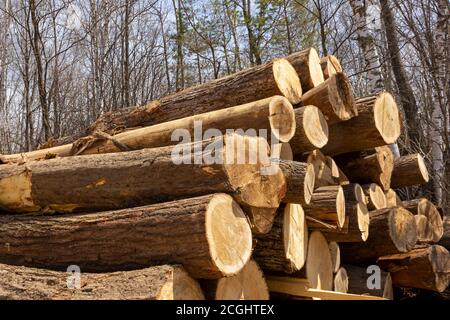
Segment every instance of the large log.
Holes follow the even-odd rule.
[[[285,192],[285,181],[281,170],[275,165],[268,167],[270,160],[268,156],[269,148],[265,139],[236,135],[227,135],[219,138],[196,143],[129,152],[73,157],[32,162],[22,165],[12,165],[0,166],[0,206],[13,211],[52,211],[61,212],[111,210],[219,192],[230,193],[241,204],[251,219],[255,232],[265,232],[269,230],[277,209]]]
[[[390,189],[385,192],[387,207],[393,207],[402,206],[402,201],[398,195],[393,189]]]
[[[450,250],[450,217],[445,217],[443,222],[444,230],[443,235],[438,244],[444,247],[448,250]]]
[[[216,135],[224,134],[232,130],[241,130],[253,135],[259,135],[261,129],[267,131],[262,132],[270,142],[272,136],[280,142],[287,142],[293,137],[296,130],[296,123],[294,109],[287,99],[281,96],[276,96],[237,106],[196,115],[134,130],[125,131],[114,136],[110,136],[97,132],[89,136],[82,138],[71,144],[24,153],[5,156],[5,161],[16,162],[77,155],[100,154],[160,147],[174,145],[187,138],[201,140],[204,135]],[[314,138],[320,130],[314,128],[310,125],[307,129],[299,129],[299,131],[306,132],[312,143],[317,143]],[[307,112],[304,121],[316,123],[317,115],[313,112]],[[320,148],[324,144],[319,144]]]
[[[376,183],[382,187],[385,191],[390,190],[391,178],[394,167],[394,156],[391,150],[388,146],[382,146],[370,150],[340,155],[334,158],[337,164],[346,175],[350,181],[356,181],[363,184],[370,183]]]
[[[226,277],[220,279],[206,280],[200,280],[201,286],[207,299],[212,300],[269,300],[269,292],[264,275],[257,263],[253,260],[250,260],[237,275]]]
[[[381,146],[395,143],[401,132],[401,126],[399,110],[391,94],[384,92],[379,93],[379,94],[363,98],[357,99],[355,103],[358,111],[358,116],[346,121],[334,124],[329,126],[329,139],[328,144],[322,150],[323,154],[333,155],[371,149]]]
[[[342,266],[334,276],[333,287],[333,291],[337,292],[346,293],[348,292],[348,276],[345,268],[343,267]]]
[[[382,297],[391,300],[394,298],[394,293],[392,283],[392,279],[389,273],[380,270],[379,277],[378,279],[378,274],[374,274],[373,270],[366,267],[362,267],[353,265],[344,265],[347,272],[348,278],[348,292],[354,294],[362,294]]]
[[[385,255],[394,254],[401,252],[406,252],[410,250],[416,245],[417,239],[417,234],[414,216],[408,210],[400,208],[388,208],[370,212],[369,236],[366,242],[358,243],[341,243],[341,255],[344,262],[353,264],[366,263],[372,263],[376,261],[378,257]]]
[[[328,125],[321,111],[316,106],[307,106],[295,109],[296,129],[295,133],[289,143],[294,154],[300,154],[308,152],[324,147],[328,141]]]
[[[93,272],[127,270],[169,263],[182,264],[193,277],[198,278],[215,279],[236,274],[240,271],[250,258],[252,249],[252,234],[246,218],[239,206],[228,194],[215,194],[206,196],[122,210],[88,214],[73,214],[61,216],[0,216],[0,262],[9,264],[60,269],[64,270],[70,265],[78,265],[83,272]]]
[[[336,226],[339,228],[343,228],[345,221],[346,209],[344,193],[341,186],[328,186],[316,189],[312,195],[310,204],[304,206],[305,214],[314,218]]]
[[[327,162],[327,158],[318,150],[314,150],[314,151],[306,155],[297,155],[293,158],[298,161],[306,162],[313,165],[314,169],[315,176],[315,180],[314,189],[321,187],[332,185],[338,185],[339,183],[333,175],[332,169],[328,166]]]
[[[168,265],[156,266],[138,270],[114,272],[110,273],[91,273],[81,272],[78,280],[75,275],[71,275],[66,272],[0,264],[0,298],[8,300],[203,300],[204,296],[198,283],[180,266],[172,266]]]
[[[304,94],[301,99],[301,105],[313,105],[318,107],[322,111],[329,125],[343,121],[348,120],[358,115],[358,111],[355,104],[352,87],[347,77],[342,73],[338,73],[333,75],[324,82]]]
[[[405,156],[401,157],[395,160],[393,172],[391,182],[392,188],[397,188],[426,184],[429,180],[429,176],[428,171],[422,156],[419,154],[412,154]]]
[[[370,183],[372,184],[367,184],[362,186],[363,189],[366,196],[367,201],[366,202],[369,210],[377,210],[382,209],[387,207],[387,202],[386,197],[381,187],[375,183]]]
[[[425,198],[419,198],[421,199],[408,200],[402,202],[402,206],[416,215],[422,215],[427,217],[428,221],[431,225],[433,234],[431,240],[433,242],[439,242],[443,235],[444,231],[443,221],[439,212],[436,206],[432,202]]]
[[[320,60],[323,73],[324,77],[325,80],[329,78],[331,76],[339,72],[343,71],[342,67],[338,59],[333,55],[329,55],[325,57],[324,57]]]
[[[438,245],[434,245],[424,248],[416,249],[410,252],[380,257],[377,262],[381,268],[390,272],[392,277],[393,285],[403,287],[420,288],[439,292],[443,292],[449,284],[450,280],[450,255],[447,249]]]
[[[237,73],[181,91],[152,102],[144,106],[129,108],[114,112],[106,113],[101,116],[91,125],[89,132],[101,131],[112,134],[121,129],[152,125],[203,113],[230,107],[277,95],[285,96],[291,103],[295,104],[299,102],[302,94],[302,86],[296,71],[286,59],[276,59],[268,63],[243,70]],[[297,64],[297,57],[293,56],[290,61]]]
[[[309,48],[290,55],[285,58],[294,68],[297,72],[300,79],[301,84],[303,92],[306,92],[311,89],[319,85],[324,82],[324,79],[319,56],[317,52],[314,48]]]
[[[314,169],[313,165],[301,162],[282,160],[279,161],[279,166],[283,173],[285,178],[286,184],[286,194],[282,201],[286,203],[310,204],[311,199],[314,188],[315,178]]]

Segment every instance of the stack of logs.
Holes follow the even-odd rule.
[[[85,137],[51,141],[43,150],[0,156],[0,297],[7,299],[283,299],[393,299],[393,287],[415,288],[443,292],[450,282],[449,232],[444,233],[442,214],[427,198],[401,201],[395,189],[427,183],[429,179],[423,158],[417,153],[396,158],[389,147],[401,135],[401,118],[393,96],[388,91],[357,99],[337,58],[330,56],[320,59],[315,49],[311,48],[162,98],[146,105],[103,114],[88,130]]]

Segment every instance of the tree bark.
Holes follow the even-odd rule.
[[[144,106],[128,108],[116,112],[103,114],[89,129],[89,133],[100,131],[113,134],[119,130],[141,126],[147,126],[165,122],[243,104],[277,95],[285,96],[293,104],[299,103],[302,93],[300,82],[297,74],[291,65],[284,59],[276,59],[271,62],[244,70],[232,75],[186,89],[177,93],[164,97],[157,101],[151,102]]]
[[[320,59],[317,52],[314,48],[309,48],[302,51],[293,54],[286,57],[286,59],[290,62],[297,72],[299,76],[302,87],[302,91],[306,92],[319,85],[324,82],[324,79],[320,63]]]
[[[414,250],[409,252],[380,257],[377,262],[381,268],[390,272],[392,277],[393,284],[402,287],[419,288],[439,292],[443,292],[449,284],[450,280],[450,255],[447,249],[438,245],[434,245],[429,247]]]
[[[314,169],[312,165],[307,163],[292,161],[284,160],[280,160],[279,166],[284,175],[286,182],[286,194],[282,201],[285,203],[310,204],[311,199],[314,188],[315,175],[314,174]]]
[[[296,130],[294,135],[289,142],[293,153],[297,155],[313,151],[313,150],[322,148],[328,143],[328,125],[320,109],[314,106],[306,106],[295,109]]]
[[[398,108],[393,98],[389,93],[382,92],[375,95],[355,100],[358,112],[358,116],[346,121],[334,124],[329,126],[329,139],[328,143],[322,150],[323,153],[331,156],[339,154],[370,149],[388,144],[394,143],[400,135],[401,129],[400,117]]]
[[[391,275],[387,272],[381,271],[380,276],[379,283],[373,283],[369,279],[372,273],[370,271],[367,267],[363,267],[352,265],[348,265],[344,265],[347,272],[349,283],[348,292],[354,294],[365,294],[382,297],[393,301],[394,296],[393,291],[392,280]]]
[[[365,243],[346,243],[341,245],[341,255],[346,263],[358,264],[363,263],[374,263],[380,256],[409,251],[414,247],[417,241],[417,232],[414,217],[408,210],[401,208],[387,208],[379,210],[370,213],[369,236]]]
[[[245,216],[237,203],[227,194],[214,194],[206,196],[122,210],[88,214],[73,214],[65,216],[0,216],[0,231],[0,261],[4,263],[64,270],[70,265],[78,265],[83,271],[92,272],[130,270],[161,264],[182,264],[193,277],[198,278],[216,279],[238,273],[250,258],[252,247],[252,238],[251,231]]]
[[[208,280],[200,280],[200,283],[205,295],[208,300],[269,300],[269,292],[263,272],[254,260],[250,260],[238,274],[230,277],[225,277],[220,279]]]
[[[376,183],[382,187],[385,191],[390,190],[391,178],[394,167],[394,155],[388,146],[382,146],[374,149],[361,152],[356,152],[347,154],[343,154],[336,157],[334,159],[338,165],[348,178],[351,181],[356,181],[360,183]]]
[[[428,171],[422,156],[419,154],[410,154],[412,155],[403,156],[396,160],[395,159],[394,168],[391,181],[392,188],[398,188],[416,185],[420,185],[425,184],[429,181]]]
[[[293,137],[296,130],[296,122],[293,108],[287,99],[281,96],[276,96],[242,105],[192,116],[138,129],[123,132],[112,137],[99,133],[79,139],[74,143],[47,149],[43,149],[26,153],[6,155],[4,159],[10,162],[19,162],[43,159],[50,156],[65,157],[75,155],[100,154],[166,146],[177,144],[181,134],[196,138],[200,134],[202,138],[209,130],[214,130],[214,135],[225,134],[229,130],[243,129],[247,134],[260,135],[259,130],[266,130],[267,140],[272,135],[281,142],[287,142]]]
[[[80,288],[69,288],[67,284],[76,285],[76,281],[70,282],[72,275],[66,272],[7,265],[2,264],[0,268],[0,298],[8,300],[203,300],[204,296],[198,283],[180,266],[172,266],[168,265],[156,266],[138,270],[107,273],[80,273]]]
[[[338,122],[348,120],[358,115],[358,111],[355,106],[352,87],[347,77],[342,73],[337,73],[319,85],[304,94],[301,99],[301,105],[313,105],[318,107],[324,115],[327,122],[331,125]]]
[[[253,257],[265,272],[272,273],[293,273],[298,271],[303,268],[306,258],[308,242],[308,232],[304,214],[301,205],[295,204],[288,204],[278,211],[279,213],[270,232],[266,234],[257,237],[257,243],[254,250]]]
[[[450,218],[448,217],[447,216],[444,220],[444,230],[443,235],[438,244],[444,247],[448,250],[450,250]]]
[[[36,212],[40,210],[54,212],[93,211],[123,208],[219,192],[230,193],[242,205],[252,221],[255,232],[268,232],[277,209],[285,193],[285,178],[277,165],[269,166],[270,161],[268,157],[269,147],[264,139],[237,135],[227,135],[216,139],[207,140],[197,143],[104,155],[92,155],[31,162],[24,165],[12,165],[0,166],[0,206],[11,211],[24,212]]]

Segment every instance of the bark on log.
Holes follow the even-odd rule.
[[[263,273],[258,265],[254,260],[250,260],[238,274],[233,276],[214,280],[200,280],[201,286],[205,295],[208,300],[269,300],[269,292],[265,278]]]
[[[336,184],[342,185],[342,186],[350,184],[350,181],[343,171],[341,170],[332,157],[328,156],[326,156],[326,163],[329,168],[330,168],[332,177],[336,182]]]
[[[387,208],[387,202],[386,197],[381,187],[374,183],[370,183],[372,184],[363,185],[362,187],[366,196],[367,201],[367,206],[369,210],[377,210],[385,208]]]
[[[283,160],[287,160],[292,161],[294,160],[293,152],[291,147],[289,143],[277,143],[272,146],[271,154],[272,158]]]
[[[208,132],[216,136],[227,133],[227,130],[236,130],[241,129],[243,132],[257,136],[260,130],[264,130],[269,141],[271,133],[279,142],[287,142],[293,137],[296,130],[296,123],[294,109],[287,99],[281,96],[275,96],[241,105],[175,120],[138,129],[125,131],[114,136],[108,136],[98,132],[92,135],[82,138],[71,144],[19,154],[8,155],[4,158],[11,163],[76,155],[100,154],[160,147],[178,144],[181,138],[184,142],[185,137],[200,139]],[[308,133],[314,143],[315,132],[320,131],[308,126]],[[315,114],[310,112],[304,121],[315,121]]]
[[[330,253],[332,261],[332,265],[333,273],[337,273],[339,270],[341,265],[340,254],[340,249],[338,243],[331,241],[329,244]]]
[[[241,204],[251,219],[255,232],[265,233],[269,230],[277,209],[285,192],[285,179],[278,166],[267,166],[270,162],[268,155],[270,149],[265,139],[235,135],[227,135],[219,138],[196,143],[121,153],[72,157],[27,163],[26,165],[8,165],[0,167],[0,205],[12,211],[43,211],[58,212],[111,210],[219,192],[230,193]]]
[[[301,101],[301,106],[312,105],[317,106],[322,112],[329,125],[343,121],[348,120],[358,115],[358,111],[355,105],[355,101],[353,95],[353,89],[347,77],[342,73],[337,73],[316,87],[303,94]]]
[[[426,184],[429,180],[429,176],[428,171],[422,156],[419,154],[412,154],[405,156],[401,157],[395,160],[393,172],[391,182],[392,188],[397,188]]]
[[[444,231],[442,236],[438,244],[444,247],[448,250],[450,250],[450,217],[446,217],[444,218],[443,227]]]
[[[376,276],[372,278],[371,276],[376,274],[367,267],[361,267],[353,265],[344,265],[347,272],[349,282],[348,283],[348,292],[354,294],[360,294],[383,297],[390,300],[394,300],[394,295],[391,275],[387,272],[380,270],[379,278]]]
[[[402,206],[402,201],[395,191],[396,190],[390,189],[385,192],[387,207],[393,207]]]
[[[328,186],[316,189],[312,195],[310,204],[304,206],[305,214],[314,218],[336,226],[339,228],[343,228],[345,221],[346,209],[344,193],[341,186]]]
[[[313,150],[322,148],[328,143],[328,125],[321,111],[316,106],[306,106],[296,109],[295,108],[296,129],[295,133],[289,143],[294,154],[301,154],[313,151]]]
[[[334,276],[333,286],[333,290],[336,292],[347,293],[348,291],[348,276],[345,268],[343,267],[342,266]]]
[[[323,73],[324,77],[325,80],[329,78],[331,76],[339,72],[343,72],[342,67],[338,59],[333,55],[329,55],[325,57],[324,57],[320,60]]]
[[[138,270],[107,273],[81,273],[78,284],[76,278],[65,272],[1,264],[0,269],[0,299],[13,300],[203,300],[204,296],[200,287],[196,280],[192,279],[184,269],[180,266],[161,265]],[[79,289],[75,286],[79,284]]]
[[[216,279],[238,273],[250,258],[252,247],[252,234],[246,218],[239,206],[228,194],[216,194],[206,196],[122,210],[88,214],[73,214],[62,216],[0,216],[0,261],[4,263],[64,270],[70,265],[77,265],[84,271],[91,272],[128,270],[169,263],[182,264],[192,277],[199,278]]]
[[[391,94],[383,92],[376,95],[363,98],[357,99],[355,103],[358,111],[358,116],[346,121],[334,124],[329,126],[329,139],[328,143],[322,150],[323,153],[331,156],[339,154],[365,150],[389,144],[395,143],[401,132],[401,125],[399,111],[397,106]]]
[[[394,167],[394,155],[388,146],[377,147],[377,148],[361,152],[357,152],[340,155],[334,158],[337,164],[349,179],[351,181],[356,181],[360,183],[376,183],[382,187],[385,191],[390,190],[391,178]]]
[[[298,271],[303,267],[305,263],[308,243],[308,231],[304,213],[301,205],[295,204],[288,204],[281,208],[272,228],[269,233],[257,237],[257,243],[254,250],[253,257],[259,264],[263,270],[268,272],[291,273]]]
[[[417,199],[405,201],[402,202],[402,206],[416,215],[422,215],[427,217],[428,221],[431,225],[433,234],[431,241],[436,243],[440,241],[444,233],[443,221],[439,212],[435,205],[432,202],[425,198],[420,198],[422,199]]]
[[[114,112],[106,113],[99,117],[90,128],[89,132],[101,131],[111,134],[126,128],[152,125],[203,113],[226,108],[262,99],[276,95],[283,95],[293,104],[299,103],[302,93],[302,87],[297,72],[286,59],[276,59],[268,63],[249,68],[234,74],[184,90],[162,98],[158,101],[151,102],[144,106],[129,108]],[[294,55],[290,60],[297,65],[297,59]]]
[[[314,189],[327,186],[333,185],[337,185],[339,184],[333,176],[332,169],[328,166],[327,162],[327,158],[318,150],[314,150],[314,151],[306,155],[297,155],[293,158],[297,161],[306,162],[313,165],[315,174],[315,182]]]
[[[416,245],[417,239],[417,234],[414,216],[408,210],[400,208],[388,208],[370,212],[369,238],[363,243],[341,243],[341,258],[347,263],[357,264],[364,263],[372,263],[376,261],[378,257],[386,255],[409,251]]]
[[[309,48],[304,50],[290,55],[285,58],[294,68],[297,72],[299,77],[303,92],[306,92],[311,89],[319,85],[324,82],[323,72],[320,63],[320,59],[317,52],[314,48]]]
[[[443,292],[449,284],[450,278],[450,255],[447,249],[438,245],[434,245],[426,248],[416,249],[410,252],[380,257],[377,262],[381,268],[390,272],[392,277],[394,286],[417,288],[425,289],[439,292]]]
[[[301,162],[280,160],[279,162],[279,166],[284,175],[286,183],[286,194],[282,201],[285,203],[310,204],[311,199],[314,188],[315,179],[314,168],[311,164]]]

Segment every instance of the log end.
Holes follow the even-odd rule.
[[[272,134],[281,142],[288,142],[294,136],[296,129],[296,123],[294,110],[291,103],[284,97],[280,96],[276,96],[271,99],[269,106],[269,114],[270,112],[269,120]]]
[[[429,174],[424,160],[421,154],[417,154],[418,167],[423,178],[423,184],[429,182]]]
[[[311,145],[318,149],[323,148],[328,142],[328,125],[326,120],[322,112],[317,107],[309,105],[304,107],[303,120],[303,127],[298,129],[303,130]]]
[[[429,248],[430,255],[429,258],[431,262],[432,268],[435,274],[435,281],[436,291],[441,292],[445,291],[449,285],[450,281],[450,255],[449,251],[445,248],[439,245],[434,245]]]
[[[312,196],[314,191],[315,183],[315,174],[314,165],[310,164],[308,164],[305,175],[304,184],[304,198],[305,204],[309,204],[311,201]]]
[[[371,208],[375,210],[382,209],[387,207],[387,203],[385,194],[381,187],[375,183],[372,183],[366,187],[366,193],[369,199],[369,203]]]
[[[296,71],[292,65],[285,59],[281,58],[282,59],[275,59],[272,66],[274,78],[279,90],[292,104],[296,104],[300,103],[302,95],[302,88],[300,80],[298,75]]]
[[[206,216],[206,233],[212,260],[216,268],[222,272],[223,276],[228,276],[237,274],[249,260],[252,252],[252,233],[246,217],[243,211],[230,195],[222,194],[218,194],[213,197],[208,205]]]
[[[413,249],[417,242],[417,232],[416,223],[413,214],[404,208],[399,207],[391,210],[389,217],[389,233],[392,241],[399,252],[405,252],[409,251]]]
[[[333,103],[334,111],[338,118],[343,121],[348,120],[358,115],[358,113],[355,102],[352,87],[349,80],[345,74],[341,72],[338,72],[329,79],[334,82],[335,82],[335,86],[331,87],[338,89],[334,96],[337,101]],[[340,106],[340,108],[336,110],[335,106]]]
[[[305,267],[306,269],[306,276],[312,289],[328,290],[331,291],[333,286],[333,269],[331,256],[327,240],[320,231],[313,231],[309,238],[307,258]]]
[[[378,96],[376,101],[374,105],[374,117],[375,125],[381,136],[386,144],[394,144],[399,137],[401,133],[401,124],[399,110],[397,105],[392,95],[386,92],[381,92]]]
[[[171,281],[167,281],[161,289],[159,293],[156,298],[158,300],[204,300],[205,298],[201,288],[197,281],[190,277],[188,273],[181,267],[174,266],[172,273]]]
[[[290,268],[288,268],[294,272],[300,270],[305,265],[308,241],[308,232],[303,209],[301,205],[297,204],[287,204],[284,211],[283,224],[283,238],[286,258],[290,263]]]
[[[321,65],[321,60],[315,48],[310,48],[309,52],[308,61],[309,70],[311,82],[312,82],[312,87],[315,87],[319,85],[325,81]]]
[[[346,293],[348,292],[349,282],[347,272],[345,268],[341,266],[337,272],[334,277],[334,291],[337,292]]]
[[[346,215],[346,213],[345,196],[344,191],[342,187],[339,187],[339,188],[336,199],[336,208],[338,227],[342,229],[345,223]]]
[[[432,237],[430,240],[434,242],[439,242],[442,237],[444,233],[444,223],[439,211],[435,205],[432,202],[425,198],[424,198],[419,201],[418,208],[418,213],[427,217],[427,219],[431,226],[432,230]]]
[[[369,211],[366,205],[362,202],[361,202],[356,205],[357,219],[358,223],[358,227],[361,233],[361,238],[364,242],[368,239],[369,235],[370,216]]]

